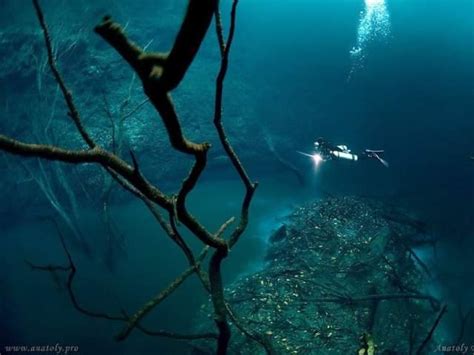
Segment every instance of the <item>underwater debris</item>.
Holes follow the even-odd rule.
[[[430,295],[422,292],[426,276],[406,248],[411,238],[419,232],[416,225],[394,221],[386,217],[391,209],[381,203],[346,196],[345,198],[329,198],[298,207],[288,219],[287,223],[278,229],[270,238],[266,258],[267,264],[262,271],[249,275],[235,282],[226,292],[229,303],[247,326],[257,334],[263,334],[270,340],[276,354],[357,354],[364,350],[364,354],[389,352],[408,353],[410,348],[415,349],[422,343],[440,308],[439,302]],[[257,343],[234,330],[230,348],[230,354],[265,354],[264,349]],[[212,319],[204,320],[209,309],[207,304],[201,311],[197,322],[201,331],[212,327]],[[207,353],[212,351],[212,343],[204,341],[192,345]]]

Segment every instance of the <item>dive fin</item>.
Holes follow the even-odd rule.
[[[389,167],[389,163],[385,160],[381,158],[379,158],[381,157],[377,155],[379,154],[374,154],[374,157],[387,168]]]

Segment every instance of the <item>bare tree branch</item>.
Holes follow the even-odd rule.
[[[228,227],[235,221],[235,217],[231,217],[225,222],[224,222],[215,234],[216,237],[222,237],[223,234]]]
[[[216,7],[215,16],[216,34],[217,36],[219,48],[222,57],[224,55],[225,49],[225,44],[223,32],[222,20],[220,11],[219,6]]]
[[[140,321],[144,317],[149,313],[159,304],[178,288],[186,279],[196,271],[196,266],[194,265],[187,269],[182,273],[171,283],[163,290],[152,299],[148,302],[138,311],[131,317],[129,318],[127,326],[116,336],[116,340],[120,341],[126,339],[133,329]],[[197,261],[198,264],[203,260],[207,253],[208,247],[206,247],[201,253]]]
[[[231,235],[228,243],[229,249],[233,246],[245,229],[248,223],[248,210],[257,184],[251,182],[238,157],[227,138],[222,122],[223,84],[227,71],[231,46],[234,37],[236,13],[238,0],[234,0],[232,5],[231,16],[231,21],[228,38],[225,47],[220,44],[222,55],[220,69],[216,81],[216,91],[214,115],[214,123],[221,143],[227,155],[242,181],[246,189],[244,200],[242,204],[241,215],[239,224]],[[221,264],[223,260],[228,254],[228,249],[217,249],[211,258],[209,265],[209,275],[211,290],[211,298],[213,303],[215,315],[214,319],[219,331],[219,337],[217,347],[217,354],[225,354],[230,340],[231,332],[227,319],[228,312],[225,301],[221,271]],[[223,37],[221,24],[217,23],[218,38]]]
[[[228,303],[226,303],[226,307],[230,318],[235,326],[246,336],[254,341],[258,343],[264,348],[267,355],[271,355],[276,354],[271,343],[270,339],[261,334],[257,334],[248,330],[241,319],[238,318]]]
[[[45,265],[37,265],[27,261],[26,262],[33,270],[53,272],[58,271],[68,272],[67,284],[66,285],[70,299],[75,309],[86,316],[90,317],[116,321],[123,321],[129,323],[135,319],[134,317],[130,318],[122,311],[123,315],[111,315],[107,313],[88,310],[80,304],[74,292],[73,283],[77,270],[72,257],[67,247],[62,233],[56,221],[52,219],[63,249],[67,257],[69,265],[67,266],[60,266],[51,264]],[[198,334],[180,334],[163,330],[153,331],[146,328],[139,324],[138,323],[139,319],[135,321],[134,326],[141,330],[145,334],[153,336],[158,336],[171,338],[179,340],[195,340],[209,338],[217,338],[217,334],[210,333]],[[160,302],[172,293],[177,287],[172,287],[178,282],[182,283],[192,272],[188,275],[188,271],[193,268],[189,268],[181,275],[170,284],[161,294],[167,292],[158,303]],[[207,248],[204,249],[202,253],[201,257],[204,258]],[[187,275],[181,280],[183,274]]]
[[[229,238],[228,245],[230,249],[237,241],[247,226],[249,209],[253,196],[258,184],[252,182],[229,141],[226,134],[222,121],[222,112],[224,80],[227,72],[229,60],[229,55],[234,36],[238,0],[233,0],[231,12],[230,28],[227,40],[225,45],[219,9],[217,8],[215,13],[216,23],[216,29],[219,45],[221,52],[221,63],[219,72],[216,81],[216,92],[214,114],[214,122],[221,144],[243,183],[246,189],[245,197],[242,203],[240,221],[238,225]],[[216,250],[210,261],[209,268],[209,273],[211,288],[211,296],[215,312],[215,321],[219,331],[217,354],[225,354],[230,338],[230,329],[225,315],[229,314],[239,329],[246,335],[262,344],[267,352],[269,353],[271,346],[259,337],[250,333],[243,326],[229,309],[225,301],[221,271],[221,265],[222,261],[228,254],[228,250]]]
[[[219,334],[213,333],[191,334],[179,334],[163,330],[151,331],[139,325],[135,326],[146,335],[154,336],[158,336],[176,339],[179,340],[190,340],[213,339],[217,339]]]
[[[164,208],[171,208],[172,205],[170,199],[162,193],[159,189],[152,185],[131,166],[127,163],[115,155],[97,146],[88,150],[68,150],[49,145],[33,144],[21,142],[0,134],[0,149],[13,154],[28,157],[37,157],[49,160],[53,160],[76,164],[85,163],[97,163],[118,173],[130,182],[137,189],[150,199]]]
[[[413,299],[426,300],[430,302],[435,306],[439,307],[439,300],[430,295],[427,295],[415,293],[398,293],[394,294],[377,294],[362,296],[353,297],[348,295],[335,297],[327,297],[309,298],[305,301],[320,302],[328,302],[348,304],[377,300],[384,300],[407,299]]]
[[[461,307],[459,307],[458,310],[460,321],[460,329],[458,337],[457,336],[456,344],[460,344],[462,341],[464,337],[466,328],[471,317],[474,313],[474,308],[469,309],[467,313],[463,314]]]
[[[141,174],[137,157],[131,152],[132,165],[121,159],[114,143],[112,153],[96,145],[84,128],[72,96],[57,67],[49,33],[38,0],[32,0],[44,35],[50,68],[68,106],[69,114],[89,149],[85,150],[69,150],[50,145],[26,143],[0,135],[0,150],[26,157],[36,157],[76,164],[83,163],[95,163],[101,165],[117,182],[142,200],[171,239],[182,249],[191,266],[130,318],[124,312],[117,316],[102,312],[91,311],[81,306],[73,291],[73,283],[76,272],[76,267],[60,233],[60,239],[69,262],[68,267],[49,265],[43,266],[29,265],[39,270],[68,272],[67,288],[74,307],[82,314],[92,317],[128,322],[126,327],[116,338],[123,341],[135,327],[147,334],[173,337],[179,339],[217,338],[217,354],[226,354],[230,337],[230,330],[227,320],[228,310],[226,306],[221,271],[221,262],[228,254],[228,250],[236,243],[248,224],[249,207],[257,184],[252,182],[228,140],[222,124],[222,107],[223,85],[227,70],[229,53],[234,36],[237,0],[233,0],[229,33],[225,46],[217,0],[190,0],[184,19],[173,46],[168,54],[148,52],[129,40],[120,25],[107,16],[94,30],[125,59],[141,79],[144,91],[160,116],[166,129],[171,146],[176,150],[194,157],[194,163],[188,175],[184,180],[178,193],[173,198],[164,194]],[[214,123],[224,149],[247,190],[242,203],[240,221],[227,242],[222,235],[235,218],[225,221],[216,233],[210,233],[186,208],[186,199],[196,185],[207,164],[207,153],[210,147],[208,143],[196,143],[186,138],[169,92],[179,85],[193,60],[210,25],[215,15],[222,57],[220,70],[216,82],[216,91]],[[140,320],[182,284],[192,273],[197,273],[206,290],[210,292],[214,307],[216,323],[219,334],[179,335],[165,331],[149,331],[139,324]],[[206,245],[197,260],[180,234],[176,225],[178,220]],[[216,249],[209,264],[209,276],[200,267],[209,247]],[[157,206],[168,212],[169,224],[165,221],[159,212]],[[121,117],[124,119],[137,111],[145,102]]]
[[[148,98],[146,99],[145,99],[128,112],[123,114],[120,119],[121,121],[122,122],[128,118],[132,116],[140,110],[144,105],[150,101]]]
[[[205,243],[216,248],[227,248],[225,241],[215,237],[211,234],[193,217],[189,213],[185,205],[186,199],[189,193],[195,186],[207,163],[207,152],[210,147],[208,143],[195,143],[188,140],[183,134],[179,120],[170,96],[168,92],[177,85],[184,75],[182,70],[186,69],[196,52],[194,48],[186,53],[183,52],[184,46],[190,42],[200,44],[205,33],[203,29],[209,26],[216,4],[216,0],[207,0],[200,4],[195,0],[190,0],[189,6],[183,24],[169,56],[157,53],[147,53],[128,39],[120,25],[112,21],[110,17],[104,18],[103,22],[96,27],[95,31],[111,45],[135,70],[142,81],[145,93],[161,117],[167,131],[171,144],[176,150],[194,156],[195,162],[188,176],[183,182],[176,201],[176,208],[179,220]],[[176,58],[179,54],[184,56],[180,59]],[[202,16],[197,20],[196,15]],[[174,60],[178,63],[170,64]],[[203,23],[207,21],[207,26]]]
[[[94,148],[95,144],[91,137],[88,134],[82,124],[80,116],[77,110],[71,93],[65,84],[63,79],[56,65],[55,61],[49,33],[44,17],[43,13],[39,4],[38,0],[33,0],[33,4],[43,32],[46,47],[48,56],[48,63],[53,74],[60,88],[69,110],[69,115],[75,123],[77,129],[86,143],[90,148]]]
[[[109,320],[120,321],[126,321],[127,319],[122,316],[111,315],[107,313],[101,312],[91,311],[85,308],[79,303],[73,290],[73,284],[76,273],[77,270],[72,257],[67,247],[65,242],[64,237],[59,227],[53,218],[53,222],[60,240],[61,245],[66,256],[68,260],[68,267],[47,265],[47,266],[36,265],[32,263],[28,262],[32,269],[36,270],[45,271],[51,271],[52,269],[65,271],[68,272],[68,276],[66,286],[69,296],[74,307],[77,311],[87,316],[95,318],[100,318]]]
[[[434,332],[439,324],[443,316],[447,310],[447,305],[445,304],[439,312],[435,321],[429,331],[429,332],[426,337],[420,345],[416,353],[418,355],[422,354],[423,349],[425,348],[430,341],[432,337]]]
[[[259,183],[253,183],[250,179],[245,169],[239,159],[228,139],[222,121],[222,112],[223,92],[224,80],[227,72],[229,60],[229,55],[234,36],[235,29],[236,13],[238,0],[234,0],[232,5],[230,29],[225,47],[222,56],[220,69],[216,81],[216,94],[214,114],[214,124],[218,133],[220,141],[226,153],[246,188],[246,193],[242,205],[241,216],[239,224],[232,234],[229,240],[229,245],[230,249],[236,243],[248,224],[248,212],[253,195]],[[222,28],[218,27],[218,31],[222,32]]]

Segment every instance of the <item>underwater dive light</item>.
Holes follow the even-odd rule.
[[[298,151],[296,151],[300,154],[311,158],[314,163],[316,167],[320,165],[324,160],[322,156],[319,154],[318,153],[310,154]]]

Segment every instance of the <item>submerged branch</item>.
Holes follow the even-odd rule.
[[[215,12],[215,19],[216,33],[218,41],[218,45],[222,57],[224,54],[226,45],[224,39],[222,21],[221,14],[219,8],[219,6],[217,6]]]
[[[75,105],[73,97],[70,91],[67,87],[57,67],[55,58],[52,47],[50,35],[46,24],[42,10],[39,4],[39,0],[33,0],[33,4],[44,36],[45,45],[47,50],[48,59],[48,63],[55,79],[59,86],[69,110],[69,115],[73,120],[78,131],[84,140],[90,148],[94,148],[96,145],[85,129],[82,123],[80,115]]]
[[[223,94],[224,80],[227,72],[229,60],[229,55],[234,36],[235,29],[236,13],[238,0],[234,0],[232,5],[230,29],[224,50],[222,56],[220,69],[216,81],[216,93],[214,113],[214,124],[218,134],[221,144],[243,183],[246,189],[245,197],[242,204],[240,222],[232,234],[229,241],[229,249],[236,243],[248,224],[248,214],[251,201],[258,184],[251,181],[246,171],[228,139],[222,121],[222,112]],[[217,28],[218,32],[222,32],[222,28]]]
[[[34,270],[47,271],[63,271],[68,273],[67,281],[66,286],[68,293],[70,299],[74,308],[79,312],[89,317],[98,318],[116,321],[125,321],[128,319],[123,316],[110,315],[110,314],[103,312],[92,311],[82,306],[79,302],[74,292],[73,288],[73,284],[77,269],[74,262],[72,257],[68,249],[63,235],[56,221],[53,219],[54,224],[63,250],[66,255],[68,262],[68,266],[57,266],[51,265],[43,266],[39,266],[29,262],[28,263]]]
[[[171,203],[168,197],[163,194],[160,190],[151,184],[142,176],[136,173],[135,168],[131,166],[119,157],[97,146],[88,150],[69,150],[49,145],[26,143],[18,141],[0,134],[0,149],[13,154],[28,157],[37,157],[50,160],[76,164],[87,163],[97,163],[118,173],[134,186],[138,190],[150,199],[164,208],[171,208]]]
[[[82,306],[79,302],[73,288],[73,283],[77,270],[74,262],[65,242],[64,237],[56,221],[52,219],[56,229],[64,252],[68,260],[68,265],[64,266],[51,264],[45,265],[39,265],[26,261],[26,262],[33,270],[53,272],[58,271],[68,272],[67,282],[66,286],[69,296],[74,307],[77,311],[89,317],[117,321],[128,322],[128,328],[133,321],[134,326],[145,334],[153,336],[158,336],[171,338],[179,340],[195,340],[209,338],[217,338],[217,335],[213,333],[195,334],[181,334],[162,330],[154,331],[148,329],[137,323],[143,317],[136,318],[134,315],[131,319],[122,311],[123,315],[113,315],[103,312],[92,311]],[[157,302],[155,306],[174,291],[187,277],[186,275],[181,281],[180,277],[188,273],[192,266],[180,276],[164,291],[159,294],[163,296],[157,301],[157,297],[151,302]],[[198,259],[200,261],[204,258],[208,248],[205,248]],[[179,283],[174,289],[170,290],[171,286]],[[163,294],[167,291],[166,295]],[[193,273],[191,272],[188,276]]]
[[[422,354],[423,349],[425,348],[430,341],[432,337],[434,332],[439,324],[443,316],[447,310],[447,305],[445,304],[439,312],[435,321],[429,331],[426,337],[420,345],[416,353],[418,355]]]
[[[191,275],[196,271],[196,265],[192,265],[177,277],[163,290],[148,302],[138,311],[131,317],[129,318],[127,326],[116,336],[116,340],[120,341],[126,339],[130,334],[134,327],[135,328],[142,318],[148,314],[159,304],[164,300],[171,294]],[[208,248],[206,246],[203,250],[197,260],[196,264],[199,264],[205,257],[207,253]]]
[[[60,230],[58,232],[61,243],[68,260],[68,266],[57,266],[53,265],[39,266],[30,263],[30,267],[39,270],[68,272],[66,288],[74,308],[86,316],[124,322],[128,323],[117,336],[117,340],[124,340],[135,327],[146,334],[188,340],[210,338],[217,339],[217,354],[226,354],[231,334],[227,318],[229,311],[226,306],[221,270],[221,263],[247,227],[250,206],[257,184],[252,182],[229,141],[222,123],[223,84],[227,72],[230,50],[234,36],[238,0],[234,0],[232,4],[230,30],[225,44],[218,7],[218,0],[189,0],[187,11],[175,41],[169,53],[148,52],[129,40],[122,27],[107,16],[94,30],[125,59],[140,78],[145,93],[161,118],[173,149],[193,157],[195,162],[176,196],[169,197],[142,176],[136,157],[132,154],[133,165],[120,158],[115,142],[112,153],[98,146],[85,130],[71,93],[67,87],[57,67],[49,33],[38,0],[32,0],[44,35],[50,68],[61,91],[69,111],[69,115],[89,149],[83,150],[70,150],[50,145],[25,143],[0,134],[0,150],[26,157],[35,157],[74,164],[93,163],[101,165],[117,182],[143,200],[165,232],[183,251],[189,262],[190,266],[170,284],[130,317],[122,311],[122,315],[113,315],[105,312],[91,311],[80,304],[73,290],[73,284],[77,270]],[[195,187],[205,168],[210,144],[193,142],[185,136],[170,94],[181,82],[199,49],[212,20],[216,15],[216,25],[222,58],[216,84],[214,123],[223,147],[246,189],[242,203],[239,223],[227,241],[221,236],[235,218],[225,221],[216,233],[211,233],[187,210],[186,203],[187,197]],[[183,335],[160,330],[151,332],[138,323],[183,283],[193,272],[198,275],[206,289],[210,292],[214,307],[218,334],[212,333]],[[204,243],[205,247],[197,260],[175,226],[178,221]],[[200,267],[209,247],[216,249],[209,264],[209,276]],[[159,212],[157,205],[169,213],[169,224],[165,221]],[[146,101],[122,117],[123,120],[136,112]],[[238,323],[234,313],[230,316]]]
[[[309,298],[305,301],[320,302],[329,302],[346,304],[350,304],[360,302],[372,301],[377,300],[385,300],[408,299],[413,299],[426,300],[430,302],[434,307],[439,307],[439,300],[438,300],[432,296],[423,294],[413,293],[398,293],[394,294],[375,294],[371,295],[354,297],[346,295],[337,297],[329,297]]]
[[[195,186],[207,163],[207,152],[210,147],[209,143],[195,143],[187,139],[182,132],[181,125],[171,98],[168,92],[177,85],[184,75],[183,69],[188,69],[186,62],[194,57],[195,53],[184,53],[182,46],[188,41],[182,36],[189,36],[199,43],[204,35],[199,39],[199,33],[190,34],[189,21],[206,7],[197,5],[196,0],[191,0],[183,25],[169,56],[157,53],[148,53],[129,40],[121,26],[109,17],[104,18],[103,22],[96,26],[95,31],[115,49],[130,65],[141,79],[145,93],[157,111],[160,115],[167,132],[172,147],[180,152],[195,156],[195,162],[187,178],[183,181],[176,204],[179,220],[204,243],[215,248],[225,248],[225,243],[211,235],[187,210],[185,204],[188,194]],[[176,59],[182,64],[176,65],[167,63]],[[168,211],[175,210],[174,203],[167,207]],[[212,7],[208,26],[212,17],[215,7]],[[208,7],[212,1],[206,0]],[[180,53],[184,58],[176,58]]]
[[[260,344],[264,348],[267,355],[271,355],[275,354],[275,350],[274,350],[272,345],[270,339],[263,336],[254,332],[249,331],[243,323],[235,314],[230,305],[226,302],[226,307],[230,318],[239,331],[252,340]]]
[[[217,339],[219,334],[213,333],[191,334],[181,334],[167,331],[163,330],[152,331],[145,328],[140,325],[135,326],[145,334],[151,336],[157,336],[170,338],[178,340],[190,340],[213,339]]]

